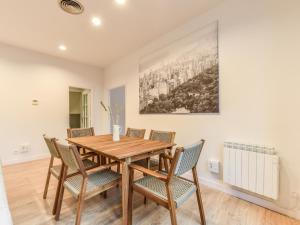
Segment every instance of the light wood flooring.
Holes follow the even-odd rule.
[[[60,221],[56,222],[51,214],[57,182],[55,178],[51,177],[47,201],[42,198],[48,164],[49,160],[39,160],[26,163],[4,167],[4,173],[8,198],[9,203],[13,219],[15,225],[44,225],[59,224],[70,225],[74,224],[75,218],[75,209],[76,205],[74,200],[67,192],[63,202]],[[202,186],[202,194],[207,223],[207,225],[300,225],[300,221],[295,220],[263,208],[215,190]],[[108,192],[107,200],[101,196],[97,196],[85,202],[82,220],[82,225],[114,225],[121,224],[121,198],[120,189],[114,188]],[[133,224],[140,225],[166,225],[170,224],[169,211],[148,200],[148,204],[144,205],[142,196],[134,193],[134,199]],[[178,225],[189,225],[200,224],[200,220],[196,197],[195,195],[177,210]]]

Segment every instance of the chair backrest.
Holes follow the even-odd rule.
[[[146,130],[147,129],[139,129],[131,128],[127,128],[126,136],[129,137],[131,137],[144,138]]]
[[[89,136],[93,136],[95,135],[94,130],[94,128],[92,127],[90,128],[73,128],[67,129],[68,138],[83,137]]]
[[[58,152],[54,143],[54,142],[56,139],[57,138],[49,137],[48,136],[44,134],[43,137],[47,145],[49,151],[51,155],[52,156],[56,158],[60,158],[60,156]]]
[[[179,176],[189,171],[195,167],[196,166],[203,148],[205,142],[206,141],[202,140],[201,141],[197,143],[183,148],[178,152],[177,151],[175,152],[179,154],[177,158],[178,158],[177,162],[173,162],[177,164],[176,165],[174,168],[174,175]]]
[[[78,151],[74,145],[64,144],[63,144],[59,142],[55,142],[55,144],[63,162],[66,166],[72,170],[77,172],[80,171],[82,172],[83,168],[84,168],[83,163],[78,152]]]
[[[176,133],[175,132],[163,131],[151,130],[149,138],[149,140],[153,140],[160,141],[168,143],[174,143],[175,135]]]

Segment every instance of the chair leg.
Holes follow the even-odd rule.
[[[176,210],[174,201],[171,188],[169,184],[167,182],[166,187],[168,199],[168,207],[170,212],[171,222],[172,225],[177,225]]]
[[[77,150],[81,156],[82,152],[81,154],[81,148],[78,146],[76,146]]]
[[[64,192],[64,188],[63,185],[60,189],[59,199],[58,200],[56,210],[55,220],[58,221],[60,217],[61,208],[63,199]]]
[[[84,199],[84,195],[86,190],[87,182],[87,178],[84,178],[83,181],[80,194],[78,200],[77,212],[76,217],[76,223],[74,224],[79,225],[80,225],[82,212],[83,211]]]
[[[101,156],[101,165],[103,165],[107,164],[106,157],[105,156]]]
[[[120,163],[118,163],[117,166],[117,172],[120,173]],[[119,184],[117,184],[116,187],[119,188]]]
[[[165,167],[165,170],[168,174],[169,172],[169,167],[170,169],[168,161],[166,158],[163,158],[164,163]]]
[[[105,156],[101,156],[101,165],[106,165],[107,163],[107,158]],[[106,200],[107,196],[107,191],[104,191],[103,194],[103,196]]]
[[[59,193],[59,197],[57,203],[56,209],[55,220],[58,221],[60,216],[61,209],[63,198],[64,192],[64,188],[63,184],[66,178],[67,173],[67,169],[63,164],[62,171],[63,169],[63,174],[61,178],[61,183]]]
[[[97,157],[97,165],[100,166],[101,164],[101,162],[100,155],[97,155],[96,159]]]
[[[146,158],[148,159],[144,159],[146,160],[147,168],[150,169],[151,165],[150,166],[151,159],[150,158]],[[145,195],[144,197],[144,203],[146,206],[147,203],[147,199]],[[146,176],[146,174],[144,174],[142,175]]]
[[[158,170],[161,171],[162,171],[163,166],[162,162],[163,163],[161,155],[159,155],[159,166]]]
[[[201,224],[204,225],[206,225],[206,223],[204,209],[202,200],[201,195],[200,187],[197,174],[196,168],[194,167],[192,171],[193,171],[193,175],[195,184],[197,189],[196,193],[197,197],[197,199],[199,210],[201,220]]]
[[[54,215],[56,215],[56,212],[59,199],[60,191],[62,185],[62,181],[64,170],[64,165],[62,165],[62,166],[58,180],[58,182],[56,192],[55,199],[52,211],[53,216]]]
[[[103,194],[104,199],[107,199],[107,191],[104,191]]]
[[[133,205],[132,207],[133,201],[133,186],[132,188],[134,177],[134,170],[132,169],[130,169],[129,176],[129,188],[128,205],[128,225],[132,225],[132,217]]]
[[[43,195],[43,199],[46,199],[49,185],[51,173],[50,171],[52,166],[53,166],[53,163],[54,159],[52,155],[50,161],[47,175],[46,182]]]
[[[117,172],[120,173],[120,163],[118,163],[117,166]]]

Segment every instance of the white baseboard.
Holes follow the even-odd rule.
[[[231,188],[231,187],[221,183],[216,182],[210,179],[202,177],[200,177],[200,183],[209,187],[223,192],[236,197],[252,203],[282,214],[286,215],[293,218],[300,220],[300,212],[295,211],[286,209],[281,207],[270,201],[265,200],[260,198]]]
[[[4,166],[16,164],[23,163],[36,160],[47,158],[49,158],[49,153],[43,153],[45,154],[41,154],[30,156],[25,157],[24,155],[24,158],[18,158],[7,160],[2,159],[2,165]]]

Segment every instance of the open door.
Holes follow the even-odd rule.
[[[69,90],[69,127],[72,128],[87,128],[91,126],[91,90],[87,89],[80,88],[74,87],[70,87]]]

